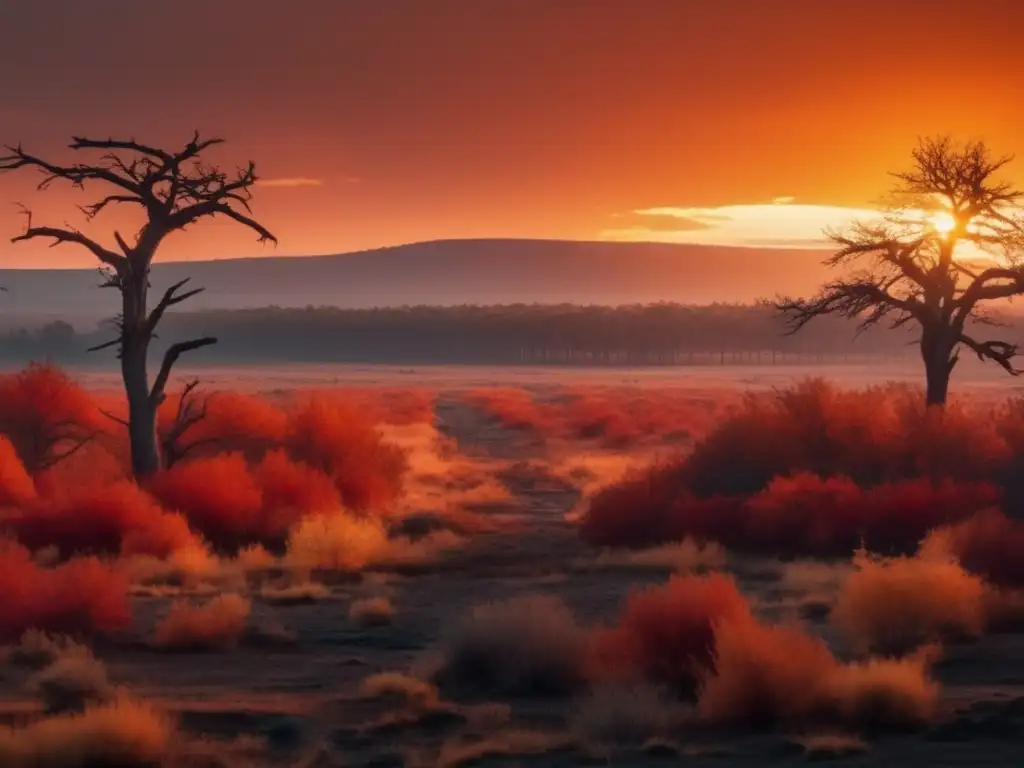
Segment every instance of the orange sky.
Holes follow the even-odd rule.
[[[868,206],[887,188],[886,171],[902,167],[917,135],[941,132],[984,138],[1002,152],[1024,151],[1024,53],[1020,41],[1024,4],[1018,0],[585,0],[179,0],[163,4],[113,0],[36,0],[1,4],[0,140],[60,158],[69,134],[133,134],[152,143],[181,143],[197,128],[229,139],[220,157],[231,163],[253,159],[266,180],[303,179],[257,189],[255,212],[281,239],[277,249],[259,246],[235,225],[205,225],[168,242],[162,257],[175,259],[335,252],[444,237],[647,238],[769,244],[814,236],[819,219],[804,220],[793,228],[759,225],[775,215],[759,205]],[[0,176],[0,236],[15,235],[21,225],[11,200],[33,207],[37,223],[79,223],[74,198],[64,191],[35,194],[32,174]],[[91,260],[68,245],[55,250],[24,244],[0,247],[0,266],[89,265]],[[637,214],[674,208],[673,217]],[[1013,170],[1024,183],[1024,158]]]

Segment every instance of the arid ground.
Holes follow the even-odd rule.
[[[754,368],[565,371],[559,369],[409,368],[354,367],[200,371],[212,431],[195,432],[197,447],[142,492],[118,476],[118,424],[102,416],[95,423],[103,435],[60,462],[31,462],[25,423],[12,416],[2,475],[7,543],[0,551],[0,633],[4,642],[0,760],[3,765],[352,766],[788,765],[839,757],[851,765],[1003,765],[1024,757],[1024,568],[1008,475],[1018,454],[1017,431],[992,428],[984,412],[1011,420],[1014,380],[964,376],[949,415],[939,425],[915,421],[915,392],[882,382],[913,379],[915,371]],[[91,406],[117,416],[114,375],[75,371],[61,386],[84,388]],[[377,438],[349,429],[347,418],[370,423]],[[742,443],[725,471],[718,454]]]

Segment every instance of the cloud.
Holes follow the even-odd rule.
[[[322,186],[324,182],[319,179],[300,177],[286,177],[280,178],[261,179],[257,181],[257,186],[272,188],[290,188],[305,187]]]
[[[634,211],[630,224],[603,230],[602,239],[632,241],[647,241],[738,246],[819,249],[829,244],[823,233],[825,229],[842,229],[854,220],[877,220],[882,214],[876,210],[824,205],[797,204],[792,197],[778,197],[771,202],[713,207],[656,207]]]

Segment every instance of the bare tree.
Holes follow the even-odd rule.
[[[107,286],[118,288],[122,298],[122,310],[117,319],[118,337],[93,349],[117,346],[128,403],[128,417],[133,472],[140,477],[161,469],[160,445],[156,432],[156,416],[173,366],[182,354],[216,343],[216,338],[206,337],[177,342],[168,347],[152,386],[148,382],[147,353],[159,322],[167,310],[204,290],[200,288],[186,290],[187,279],[170,286],[151,310],[148,305],[149,275],[152,262],[164,238],[201,220],[217,217],[229,218],[254,231],[261,242],[277,239],[252,217],[249,205],[251,190],[257,179],[253,163],[232,173],[202,162],[202,153],[223,141],[217,138],[201,139],[198,131],[183,149],[173,153],[130,140],[73,138],[70,149],[98,155],[91,163],[56,164],[27,153],[20,146],[8,148],[10,154],[0,159],[0,170],[36,169],[43,174],[40,190],[60,180],[82,189],[95,185],[105,187],[107,195],[80,209],[90,221],[111,205],[138,206],[146,219],[131,243],[116,231],[112,233],[118,249],[110,249],[72,227],[35,226],[28,210],[26,232],[14,238],[15,242],[40,238],[52,240],[53,246],[69,243],[88,249],[101,263]]]
[[[826,285],[811,299],[780,298],[774,306],[785,315],[791,334],[819,316],[836,315],[856,320],[861,331],[886,320],[894,328],[917,326],[920,331],[919,344],[926,375],[928,404],[941,406],[946,402],[950,377],[963,346],[982,360],[994,361],[1014,376],[1021,372],[1012,363],[1019,349],[1014,342],[976,338],[976,327],[991,320],[984,313],[983,303],[1024,294],[1024,266],[1019,262],[1024,235],[1020,204],[1024,192],[993,177],[1013,159],[1008,156],[994,157],[984,142],[957,143],[947,137],[920,139],[909,171],[893,174],[897,181],[890,206],[877,221],[857,221],[845,232],[825,232],[840,249],[824,263],[846,273]]]

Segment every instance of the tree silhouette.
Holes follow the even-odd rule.
[[[130,243],[115,230],[116,251],[106,247],[77,229],[35,225],[28,210],[26,232],[14,238],[14,242],[43,238],[51,240],[53,246],[69,243],[88,249],[101,263],[106,286],[119,289],[123,309],[117,318],[118,336],[94,349],[117,346],[128,403],[128,419],[133,471],[141,477],[161,468],[160,444],[156,432],[156,417],[173,366],[181,354],[216,343],[215,338],[205,336],[175,343],[168,347],[152,386],[148,383],[147,354],[156,329],[167,309],[201,292],[202,288],[185,290],[187,279],[170,286],[151,310],[148,306],[149,275],[152,262],[164,238],[203,219],[227,217],[256,232],[260,241],[277,241],[273,235],[250,216],[251,189],[257,180],[252,162],[232,174],[202,161],[203,152],[224,141],[217,138],[202,139],[197,131],[181,151],[170,152],[130,140],[72,138],[71,150],[99,155],[92,163],[56,164],[27,153],[20,146],[8,148],[10,154],[0,159],[0,171],[34,167],[44,175],[38,189],[45,189],[58,180],[81,189],[95,185],[106,187],[106,196],[80,209],[90,221],[112,205],[140,206],[146,220]]]
[[[826,285],[811,299],[780,298],[774,305],[786,317],[789,333],[794,333],[816,318],[826,315],[837,315],[856,320],[862,330],[888,320],[892,328],[917,325],[920,330],[919,346],[926,373],[928,405],[943,405],[947,398],[949,381],[962,345],[983,360],[994,361],[1015,376],[1020,372],[1012,364],[1019,347],[1003,340],[979,340],[974,329],[988,320],[981,304],[1024,293],[1024,268],[1019,261],[1024,232],[1019,205],[1024,192],[992,177],[1012,160],[1011,156],[994,157],[983,142],[956,143],[948,137],[922,138],[912,154],[913,164],[909,171],[893,174],[897,180],[891,204],[878,221],[857,221],[845,232],[825,232],[840,248],[825,264],[849,271]]]

